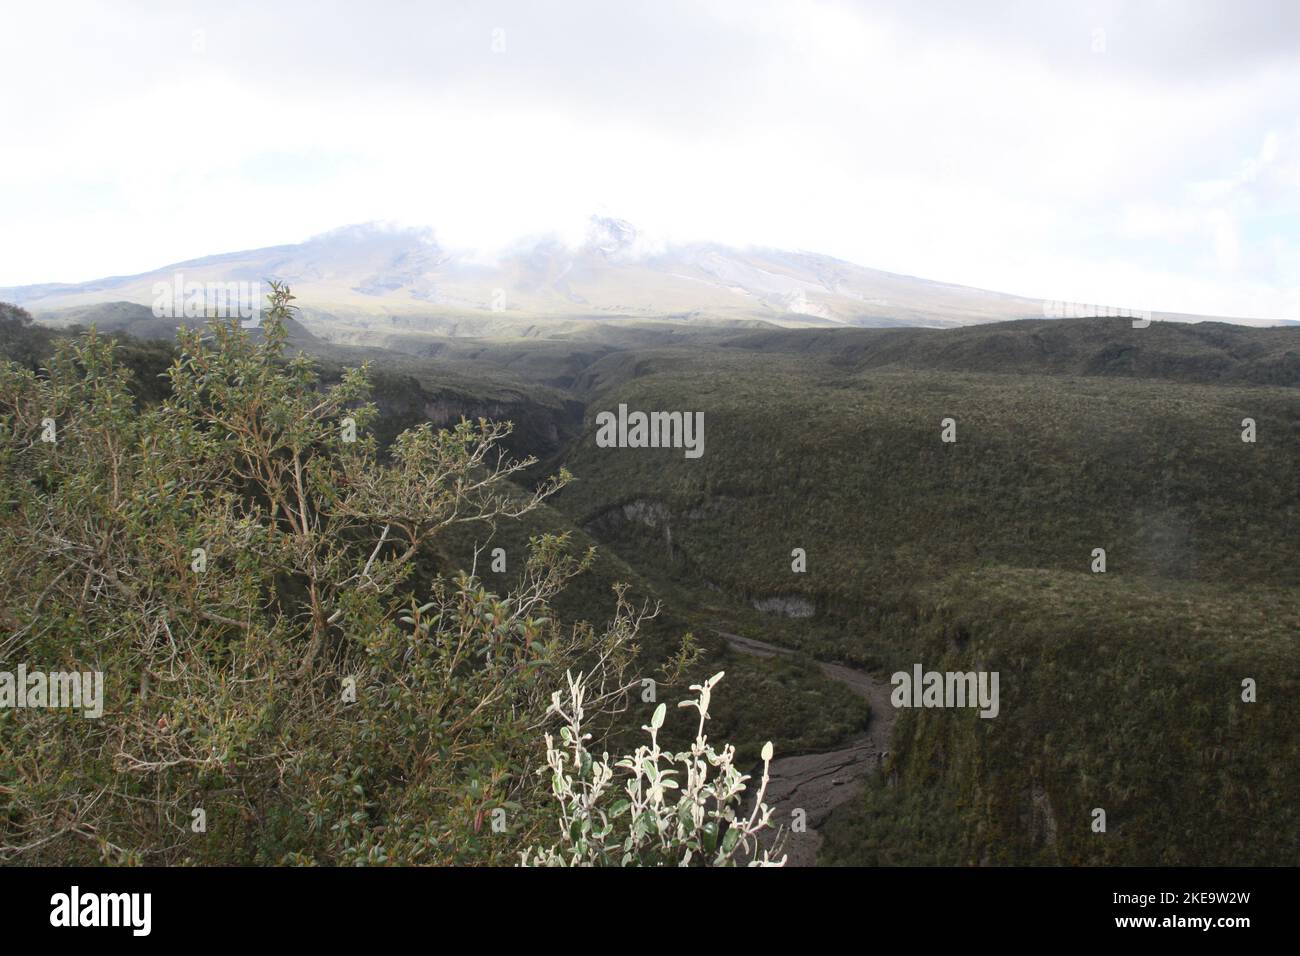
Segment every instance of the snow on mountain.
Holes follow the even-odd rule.
[[[759,320],[784,325],[909,325],[941,327],[1045,316],[1043,301],[874,270],[823,255],[758,248],[743,249],[708,243],[667,245],[650,241],[627,221],[592,216],[585,241],[572,246],[551,235],[522,240],[491,258],[441,245],[432,230],[375,223],[344,226],[295,244],[226,253],[174,264],[144,274],[75,283],[0,288],[0,300],[18,303],[41,316],[110,302],[152,305],[156,286],[184,282],[258,282],[277,278],[291,285],[306,327],[327,338],[356,341],[365,330],[397,325],[410,330],[457,334],[486,334],[515,320],[546,318],[588,319]]]

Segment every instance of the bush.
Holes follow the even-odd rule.
[[[549,611],[549,601],[592,557],[572,554],[564,536],[536,536],[519,586],[504,597],[491,593],[472,575],[442,576],[433,562],[434,541],[454,525],[511,519],[529,512],[568,479],[563,473],[527,494],[510,481],[529,461],[511,461],[497,447],[510,426],[479,421],[436,432],[427,425],[406,430],[382,459],[367,429],[375,420],[363,367],[325,389],[308,359],[283,357],[292,295],[276,285],[259,339],[230,322],[180,333],[165,400],[140,408],[116,343],[93,332],[62,342],[42,373],[9,362],[0,367],[0,656],[4,670],[102,672],[104,712],[98,720],[65,710],[0,708],[0,859],[30,863],[506,863],[550,822],[535,773],[537,736],[551,691],[571,667],[585,670],[607,719],[618,710],[639,617],[619,594],[616,617],[603,628],[561,625]]]
[[[546,735],[548,766],[560,824],[561,844],[524,851],[522,865],[568,866],[627,865],[733,865],[740,859],[755,865],[784,865],[785,856],[773,861],[770,849],[760,849],[758,835],[770,825],[771,810],[763,803],[773,747],[769,741],[763,748],[764,775],[748,816],[743,813],[741,803],[749,777],[734,767],[734,749],[728,744],[718,753],[704,735],[712,689],[725,676],[721,671],[700,685],[691,685],[698,697],[678,704],[698,711],[698,726],[689,750],[676,753],[661,751],[658,739],[667,708],[661,703],[645,727],[651,742],[611,765],[608,752],[597,760],[587,748],[591,734],[584,732],[586,689],[582,675],[570,678],[567,708],[556,691],[550,708],[563,719],[559,748],[550,734]],[[601,801],[619,792],[613,787],[618,768],[625,771],[624,797],[605,807]],[[709,767],[717,768],[710,780]]]

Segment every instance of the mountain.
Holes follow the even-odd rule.
[[[772,792],[785,820],[792,807],[808,808],[808,830],[794,846],[801,859],[852,865],[1281,865],[1300,854],[1300,673],[1294,663],[1299,627],[1300,329],[1168,322],[1136,330],[1126,318],[1040,319],[954,328],[781,328],[765,322],[582,321],[559,317],[530,323],[558,332],[527,339],[442,338],[422,350],[415,331],[392,336],[400,351],[309,340],[325,383],[338,382],[345,367],[371,362],[374,439],[384,449],[408,426],[482,418],[513,422],[509,452],[541,458],[524,485],[566,468],[575,479],[524,523],[448,528],[428,566],[448,573],[477,564],[487,588],[508,588],[521,570],[483,570],[484,535],[515,558],[539,534],[567,535],[577,554],[595,546],[598,564],[575,580],[556,609],[563,622],[608,620],[617,581],[665,613],[646,624],[639,673],[659,673],[688,630],[702,655],[681,683],[726,672],[709,733],[736,746],[738,766],[753,773],[766,740],[776,745]],[[942,673],[998,673],[1002,696],[996,721],[951,708],[893,710],[890,676],[920,664]],[[609,447],[597,442],[596,415],[619,407],[700,412],[704,455],[689,459],[679,447]],[[115,350],[143,407],[168,395],[173,347],[124,337]],[[47,367],[58,331],[0,321],[0,351],[31,370]],[[80,324],[96,309],[133,330],[163,322],[140,304],[61,312],[63,325]],[[865,702],[840,683],[848,673],[885,697]],[[1242,698],[1243,677],[1261,675],[1258,701]],[[1105,836],[1090,829],[1097,806],[1110,816]],[[638,731],[645,710],[629,710],[627,732]],[[941,437],[945,418],[956,426],[953,443]]]
[[[740,249],[712,243],[662,245],[649,242],[629,222],[593,216],[585,240],[572,246],[552,236],[521,241],[491,259],[441,245],[431,231],[371,223],[342,227],[299,243],[223,254],[177,263],[147,273],[71,284],[48,284],[0,288],[0,300],[19,303],[52,325],[95,322],[112,327],[129,318],[138,334],[151,334],[127,305],[153,306],[155,283],[195,282],[286,281],[297,297],[306,328],[314,335],[341,344],[382,344],[385,336],[560,337],[595,319],[766,323],[780,326],[949,327],[1045,316],[1043,301],[865,268],[824,255],[759,248]],[[1153,318],[1195,321],[1202,317],[1157,313]]]

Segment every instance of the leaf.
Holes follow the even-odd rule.
[[[722,849],[724,853],[729,853],[733,850],[739,839],[740,832],[733,827],[728,829],[723,839]]]
[[[715,850],[717,845],[718,829],[715,821],[710,820],[704,824],[701,829],[705,848],[711,853]]]

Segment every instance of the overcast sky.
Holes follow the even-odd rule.
[[[0,42],[0,286],[134,273],[212,253],[296,241],[343,224],[379,220],[432,226],[443,245],[487,250],[524,234],[577,235],[592,212],[625,218],[653,237],[811,249],[877,268],[1038,297],[1207,314],[1300,318],[1300,2],[1178,0],[1135,2],[700,2],[237,2],[37,4],[7,6]]]

